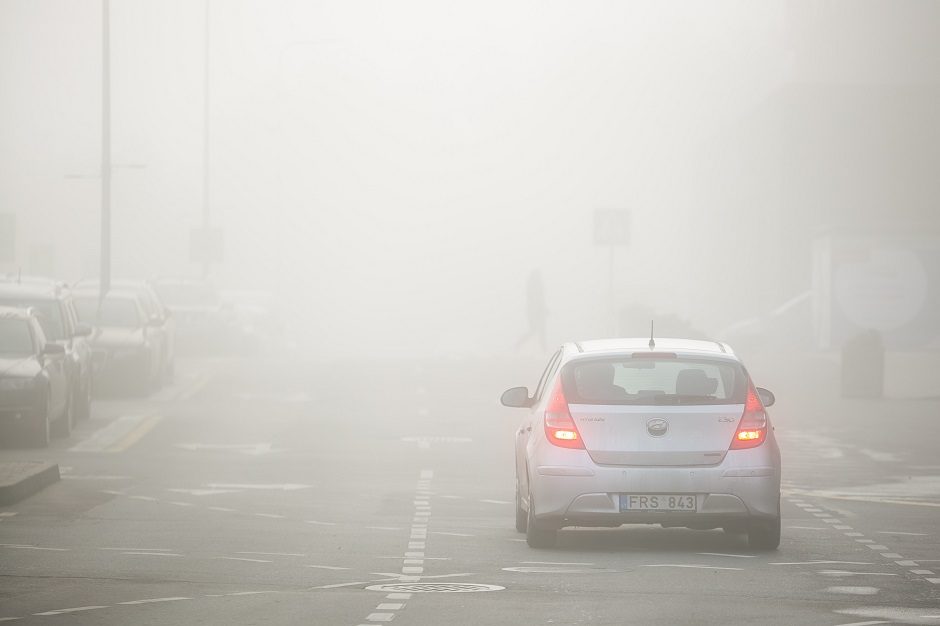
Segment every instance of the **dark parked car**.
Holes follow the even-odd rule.
[[[17,430],[31,447],[46,447],[52,433],[66,437],[71,427],[72,407],[66,363],[67,357],[65,346],[47,340],[36,314],[30,309],[0,307],[0,424],[3,428]]]
[[[137,395],[144,395],[162,385],[162,375],[160,333],[152,329],[160,322],[149,317],[137,291],[112,289],[102,300],[96,290],[76,290],[74,301],[79,318],[82,322],[94,325],[96,330],[92,337],[97,385],[120,391],[129,391]]]
[[[130,279],[116,279],[111,281],[111,288],[123,291],[134,291],[139,296],[140,302],[149,321],[148,326],[148,333],[153,344],[159,348],[160,360],[160,367],[164,380],[171,381],[175,368],[176,322],[170,310],[160,298],[150,283],[144,280]],[[83,280],[74,284],[75,290],[98,291],[99,280]]]
[[[74,306],[73,297],[66,285],[49,279],[32,277],[0,277],[0,306],[32,308],[42,327],[47,340],[63,346],[66,354],[65,365],[74,416],[81,420],[90,416],[93,388],[93,358],[89,338],[93,328],[79,321]]]

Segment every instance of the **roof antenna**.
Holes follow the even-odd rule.
[[[653,328],[654,330],[653,320],[651,320],[650,338],[649,343],[649,347],[651,350],[655,349],[655,344],[654,335]]]

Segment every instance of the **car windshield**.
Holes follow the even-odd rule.
[[[575,404],[690,405],[715,404],[743,404],[747,393],[747,375],[739,363],[723,360],[660,358],[624,358],[576,361],[567,367],[563,373],[566,397]]]
[[[27,356],[34,353],[34,348],[31,334],[28,322],[23,319],[18,319],[2,318],[0,321],[0,354],[11,356]]]
[[[141,326],[140,316],[135,300],[128,298],[107,297],[101,304],[99,309],[99,298],[91,297],[75,298],[75,307],[80,321],[92,325],[104,327],[137,328]]]
[[[7,298],[0,299],[0,305],[22,308],[33,308],[47,338],[54,341],[65,339],[64,323],[58,301],[49,299],[44,300],[23,298]]]
[[[216,306],[219,302],[219,294],[208,285],[195,283],[158,283],[154,287],[158,295],[167,306]]]

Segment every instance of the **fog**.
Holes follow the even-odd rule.
[[[202,276],[203,264],[192,261],[190,235],[203,221],[203,93],[208,79],[208,206],[210,226],[222,231],[225,256],[208,271],[220,288],[271,291],[293,338],[315,355],[547,355],[550,346],[567,340],[648,332],[650,317],[677,321],[703,336],[716,337],[742,321],[764,317],[814,287],[813,243],[822,235],[867,237],[879,242],[914,236],[932,246],[940,231],[940,122],[940,6],[931,2],[587,2],[332,2],[208,0],[208,76],[205,72],[206,5],[190,1],[116,0],[111,3],[112,274],[120,277]],[[101,6],[97,2],[5,0],[0,4],[0,212],[15,216],[2,270],[52,275],[68,281],[98,276],[101,136]],[[546,347],[535,336],[518,344],[527,329],[527,279],[534,270],[542,276],[546,313]],[[629,241],[615,247],[594,243],[597,210],[628,211]],[[797,304],[797,321],[784,327],[811,343],[811,308]],[[919,303],[916,314],[931,315],[934,295]],[[928,263],[925,276],[935,282],[940,268]]]

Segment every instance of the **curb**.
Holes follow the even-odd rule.
[[[4,469],[3,465],[13,465],[16,474],[15,478],[4,479],[4,482],[0,482],[0,505],[7,505],[15,503],[38,492],[47,486],[60,480],[59,466],[55,463],[43,462],[31,462],[0,463],[0,470]]]

